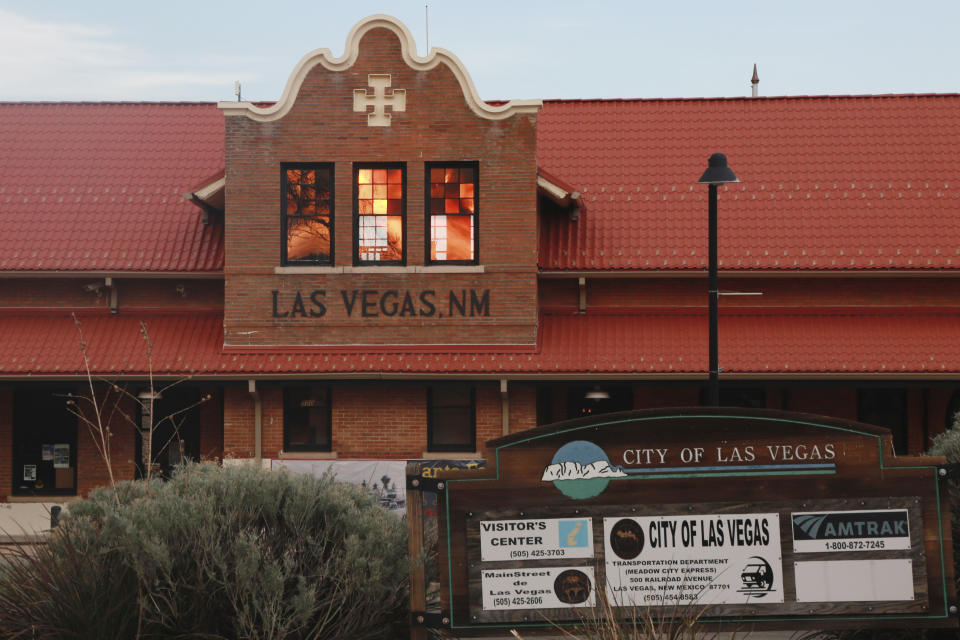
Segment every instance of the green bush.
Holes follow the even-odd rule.
[[[946,490],[950,509],[951,527],[953,536],[954,576],[960,590],[960,483],[955,477],[946,481]],[[948,464],[960,464],[960,414],[956,414],[952,427],[934,438],[929,455],[942,456],[946,457]]]
[[[404,635],[408,565],[404,522],[377,505],[364,490],[331,479],[262,471],[249,467],[221,468],[209,464],[184,467],[169,482],[127,482],[118,486],[119,501],[110,489],[95,490],[87,500],[73,504],[45,546],[19,548],[0,565],[0,638],[256,638],[260,639],[393,638]]]

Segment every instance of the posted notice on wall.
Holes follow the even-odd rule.
[[[70,444],[53,444],[53,464],[54,468],[70,468]]]
[[[613,606],[699,605],[760,603],[767,602],[780,603],[784,601],[779,515],[773,513],[604,518],[605,558],[608,597]]]
[[[532,559],[579,558],[589,558],[594,556],[592,525],[592,518],[576,518],[568,519],[480,520],[481,561],[500,561]]]
[[[892,550],[909,550],[911,545],[908,513],[906,509],[809,512],[791,514],[794,551],[799,553],[820,552],[846,552]]]
[[[510,610],[579,607],[592,607],[595,603],[595,579],[593,567],[546,567],[544,568],[526,568],[482,570],[483,610]]]

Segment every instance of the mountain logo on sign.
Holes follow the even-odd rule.
[[[554,486],[565,495],[574,499],[585,499],[595,497],[604,491],[610,479],[628,477],[622,468],[617,466],[612,466],[605,452],[598,446],[588,441],[576,440],[565,444],[556,451],[549,465],[545,467],[541,478],[542,482],[553,482]]]

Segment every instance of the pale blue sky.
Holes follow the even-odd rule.
[[[761,95],[959,92],[960,0],[917,0],[910,2],[843,0],[794,2],[698,1],[581,2],[525,0],[475,2],[431,0],[430,4],[430,45],[448,48],[465,63],[483,99],[737,96],[748,95],[752,63],[759,64]],[[348,31],[361,17],[387,12],[408,24],[423,55],[425,51],[424,2],[312,1],[247,2],[75,0],[0,1],[0,100],[233,100],[233,80],[242,80],[244,99],[271,100],[278,98],[293,66],[305,53],[322,46],[341,56]]]

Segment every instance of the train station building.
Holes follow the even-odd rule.
[[[741,182],[719,187],[719,285],[722,295],[719,322],[721,404],[815,413],[890,427],[898,453],[923,452],[960,406],[960,94],[502,101],[479,96],[463,63],[445,49],[420,57],[408,28],[391,18],[376,15],[355,25],[341,54],[318,48],[298,62],[275,103],[0,103],[0,502],[53,502],[84,494],[111,476],[88,424],[74,414],[97,400],[110,433],[112,471],[116,479],[134,479],[143,459],[143,399],[155,393],[151,450],[161,469],[187,458],[232,461],[482,459],[489,439],[544,424],[607,411],[704,404],[707,375],[707,188],[696,183],[711,153],[724,152]]]

